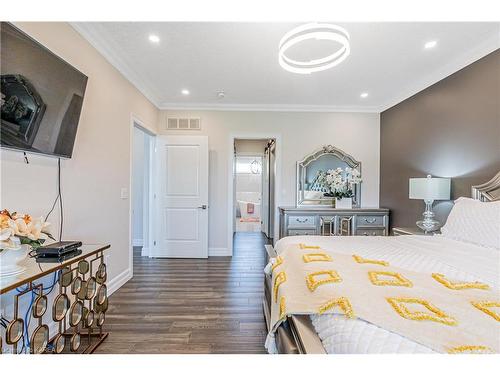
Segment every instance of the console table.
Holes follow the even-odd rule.
[[[385,236],[389,235],[389,209],[381,208],[364,208],[338,209],[330,207],[279,207],[280,217],[280,229],[279,238],[298,235],[320,235],[327,236],[350,235],[379,236]]]
[[[52,263],[39,262],[34,258],[27,258],[22,265],[25,269],[22,273],[12,276],[0,278],[0,294],[4,304],[7,299],[13,303],[8,303],[9,311],[2,314],[2,328],[0,338],[1,353],[29,353],[33,354],[54,353],[92,353],[108,336],[104,329],[105,314],[108,308],[107,284],[107,272],[103,254],[111,245],[87,245],[82,246],[75,256],[62,262]],[[45,286],[39,279],[50,274],[54,275],[54,283]]]

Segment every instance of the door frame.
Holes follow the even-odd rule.
[[[153,156],[155,144],[155,138],[157,134],[152,130],[141,120],[135,114],[131,113],[130,116],[130,125],[129,129],[130,133],[130,142],[129,179],[129,184],[128,188],[129,194],[129,271],[129,278],[132,278],[133,274],[133,219],[132,215],[133,207],[133,156],[134,128],[138,128],[145,133],[150,136],[149,140],[150,144],[148,157],[149,161],[148,165],[149,171],[149,183],[146,202],[148,206],[148,218],[143,217],[143,233],[147,232],[148,243],[143,243],[143,247],[147,245],[148,250],[151,248],[152,230],[151,222],[152,224],[152,212],[153,184],[152,174],[153,168]]]
[[[274,139],[276,143],[276,158],[275,165],[277,173],[276,173],[274,186],[275,200],[273,209],[275,220],[273,240],[275,243],[279,227],[279,214],[277,209],[281,204],[281,198],[279,193],[281,185],[281,176],[279,172],[281,169],[281,152],[282,138],[280,133],[253,132],[252,133],[244,132],[240,133],[231,133],[228,142],[228,148],[229,152],[227,168],[228,175],[227,180],[227,186],[228,190],[227,199],[227,233],[228,256],[233,256],[234,203],[234,164],[235,158],[234,151],[234,141],[237,139],[253,140],[264,139]]]
[[[235,222],[236,214],[237,209],[236,208],[237,201],[236,196],[236,191],[237,187],[236,184],[236,180],[237,179],[233,178],[233,214],[232,212],[233,218],[233,232],[235,232],[236,228]],[[243,153],[236,154],[236,157],[240,156],[243,157],[259,157],[262,161],[264,158],[264,153],[250,152],[241,152]],[[262,187],[263,178],[261,173],[261,181],[260,185],[262,190]],[[261,215],[262,213],[262,191],[261,192]]]

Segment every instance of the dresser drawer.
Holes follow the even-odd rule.
[[[316,226],[316,216],[289,216],[288,221],[288,227],[291,228],[297,227],[304,228],[315,228]]]
[[[385,226],[384,220],[384,216],[376,215],[371,216],[367,215],[361,215],[356,217],[356,223],[357,227],[362,227],[371,226],[369,227],[378,226]]]
[[[314,229],[289,229],[288,232],[288,236],[297,236],[312,235],[316,235],[316,230]]]
[[[363,229],[359,229],[358,227],[355,234],[359,236],[386,236],[385,229],[367,229],[369,228]]]

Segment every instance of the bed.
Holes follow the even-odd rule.
[[[328,249],[334,248],[337,253],[351,254],[353,247],[359,255],[368,259],[384,259],[400,269],[443,274],[453,278],[468,281],[480,281],[492,286],[497,291],[500,285],[500,250],[494,246],[480,246],[471,238],[455,238],[445,234],[430,236],[365,237],[356,236],[350,237],[293,236],[284,238],[277,242],[275,247],[268,246],[267,250],[270,258],[274,258],[292,245],[299,243],[306,243],[310,246]],[[290,315],[274,332],[275,350],[279,353],[290,353],[317,354],[321,353],[338,354],[397,353],[435,353],[433,349],[397,333],[383,328],[362,319],[349,319],[342,315],[328,314],[321,315],[317,314],[303,315]],[[472,188],[472,196],[475,200],[491,202],[500,200],[500,173],[489,182]],[[265,283],[264,313],[270,329],[271,298],[273,291],[270,277],[266,274]],[[470,228],[476,235],[484,237],[480,223],[477,228]]]

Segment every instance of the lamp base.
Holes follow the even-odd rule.
[[[417,223],[415,224],[426,233],[436,231],[441,227],[440,222],[439,222],[436,220],[431,220],[429,221],[423,220],[415,222]]]
[[[433,201],[431,200],[425,200],[426,208],[425,212],[423,214],[424,219],[416,222],[416,225],[426,233],[428,232],[432,232],[438,230],[441,226],[440,222],[434,219],[435,214],[433,213],[432,208]]]

